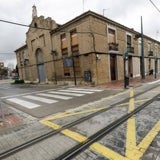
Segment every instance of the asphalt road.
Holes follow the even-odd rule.
[[[75,94],[71,99],[63,100],[57,100],[58,102],[45,105],[41,105],[45,103],[39,103],[40,106],[30,109],[22,105],[15,105],[16,101],[13,102],[16,108],[24,109],[28,112],[34,113],[33,110],[39,110],[39,113],[45,112],[45,109],[54,112],[59,112],[58,110],[64,110],[71,109],[66,112],[59,113],[45,118],[32,120],[28,124],[28,114],[27,117],[27,123],[22,127],[4,135],[0,136],[0,150],[3,151],[29,140],[51,130],[57,130],[63,126],[77,120],[78,119],[101,109],[109,107],[116,103],[120,102],[118,105],[81,123],[63,130],[58,134],[45,140],[9,157],[5,160],[19,159],[23,160],[34,159],[44,160],[55,159],[77,144],[83,142],[98,131],[110,124],[118,118],[145,103],[151,98],[159,94],[160,87],[157,86],[151,89],[155,84],[149,84],[136,88],[132,88],[116,94],[119,91],[101,90],[97,91],[93,90],[98,88],[78,87],[70,87],[62,86],[57,88],[45,86],[41,87],[37,86],[32,87],[28,86],[25,90],[25,86],[15,86],[14,93],[17,89],[21,91],[21,93],[11,94],[5,95],[1,98],[8,103],[8,99],[15,100],[15,98],[26,100],[28,96],[33,99],[29,102],[37,102],[32,98],[41,94],[44,95],[52,93],[55,96],[55,92],[68,93],[74,90],[79,92],[71,92]],[[76,157],[72,158],[75,160],[86,160],[93,159],[98,160],[102,159],[109,160],[113,159],[116,160],[159,160],[160,146],[160,112],[159,97],[143,110],[130,118],[125,122],[85,150]],[[80,93],[80,88],[83,95],[75,97]],[[142,92],[142,94],[135,96],[137,94]],[[90,91],[92,89],[93,93],[89,93]],[[114,94],[114,96],[108,96]]]
[[[8,83],[2,83],[4,84],[0,84],[0,96],[2,101],[7,104],[15,108],[35,117],[40,118],[53,114],[75,108],[79,106],[81,106],[91,102],[96,101],[117,93],[120,90],[114,90],[91,87],[79,86],[65,86],[43,85],[39,85],[21,84],[15,85]]]

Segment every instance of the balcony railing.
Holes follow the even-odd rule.
[[[153,56],[153,51],[148,51],[148,56]]]
[[[111,43],[107,44],[109,45],[109,50],[112,51],[110,50],[118,51],[118,44],[116,43]]]
[[[134,53],[134,47],[128,46],[127,48],[127,52],[130,53]]]

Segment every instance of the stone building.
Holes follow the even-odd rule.
[[[124,63],[125,61],[125,75],[131,78],[141,75],[142,58],[144,61],[144,67],[143,67],[145,74],[153,73],[158,74],[160,71],[160,64],[159,60],[160,54],[160,43],[157,41],[145,35],[143,36],[144,52],[143,58],[141,54],[141,34],[133,29],[127,27],[91,11],[86,12],[81,15],[62,25],[60,25],[50,18],[45,18],[42,16],[38,17],[35,5],[33,8],[34,12],[32,21],[29,29],[26,35],[26,44],[15,51],[17,59],[20,77],[26,81],[42,83],[43,82],[53,82],[56,84],[101,84],[112,81],[124,79]],[[127,59],[124,61],[124,56],[127,52]]]

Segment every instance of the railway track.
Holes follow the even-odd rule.
[[[108,125],[104,128],[101,130],[100,130],[91,136],[85,141],[81,143],[80,143],[69,150],[67,152],[56,158],[56,160],[70,160],[77,155],[90,146],[90,145],[99,140],[105,136],[109,133],[114,129],[118,127],[127,120],[131,117],[136,114],[142,110],[158,98],[159,98],[160,94],[158,95],[157,95],[151,99],[131,112],[127,114],[126,114],[120,118]]]
[[[113,108],[122,103],[126,102],[131,98],[127,98],[119,102],[113,104],[108,108],[103,109],[99,111],[93,113],[89,115],[79,119],[73,122],[61,127],[60,129],[56,130],[50,132],[33,139],[27,142],[10,149],[4,152],[0,153],[0,159],[2,159],[12,155],[13,154],[18,152],[28,147],[40,142],[40,141],[44,140],[61,132],[62,130],[67,129],[85,121],[95,116]],[[126,120],[141,110],[146,106],[154,101],[160,95],[157,95],[152,99],[143,104],[139,109],[139,107],[132,112],[132,113],[125,115],[119,119],[107,126],[103,129],[98,132],[92,136],[88,138],[89,140],[88,142],[88,140],[82,145],[81,143],[67,152],[63,155],[58,158],[59,159],[64,158],[70,156],[72,157],[74,155],[70,155],[70,152],[77,154],[82,147],[82,150],[87,147],[102,136],[106,134],[112,130],[117,126],[121,124]],[[136,94],[134,97],[140,96],[140,95],[157,87],[159,86],[157,85],[144,91]],[[69,156],[66,156],[67,155]]]

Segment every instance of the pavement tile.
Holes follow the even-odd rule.
[[[155,81],[160,79],[160,75],[157,75],[157,76],[156,80],[154,75],[146,75],[144,80],[141,79],[141,77],[130,78],[129,81],[129,86],[127,87],[138,87],[142,85],[144,83]],[[116,89],[120,89],[124,88],[124,80],[114,80],[116,81],[109,82],[101,85],[97,85],[97,87],[102,88],[107,88]]]

